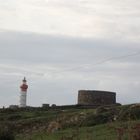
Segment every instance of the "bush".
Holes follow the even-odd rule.
[[[92,126],[96,125],[110,122],[112,119],[112,114],[111,114],[108,112],[100,114],[93,115],[95,114],[89,116],[83,121],[82,126]]]
[[[118,119],[122,121],[122,120],[125,121],[132,120],[136,120],[140,119],[140,106],[135,105],[131,105],[133,106],[130,106],[120,111],[120,113]]]
[[[13,129],[7,126],[3,126],[3,128],[1,125],[0,130],[0,140],[15,140],[14,134],[12,130]]]
[[[22,118],[22,116],[18,114],[11,114],[6,116],[8,117],[6,119],[11,121],[18,120]]]

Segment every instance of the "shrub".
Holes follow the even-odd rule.
[[[1,126],[0,129],[0,140],[15,140],[14,134],[11,127],[5,126]]]
[[[118,119],[122,121],[122,120],[125,121],[132,120],[136,120],[140,119],[140,106],[135,105],[131,105],[133,106],[130,106],[126,108],[121,110],[119,115]]]
[[[100,114],[98,114],[94,115],[94,114],[87,117],[85,117],[87,118],[83,121],[82,126],[91,126],[105,123],[110,122],[112,119],[112,115],[108,112]]]
[[[22,118],[22,116],[18,114],[9,114],[11,115],[7,115],[7,120],[8,120],[12,121],[17,120]]]

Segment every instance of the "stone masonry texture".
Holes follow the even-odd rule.
[[[105,91],[91,90],[79,90],[78,93],[78,104],[81,105],[105,105],[116,104],[116,93],[114,92]]]

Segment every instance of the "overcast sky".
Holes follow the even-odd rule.
[[[78,90],[82,89],[97,90],[102,90],[113,91],[117,93],[117,102],[124,104],[140,102],[140,8],[140,1],[136,0],[64,0],[0,0],[0,90],[0,106],[7,106],[13,104],[19,104],[19,97],[20,91],[19,87],[24,76],[26,76],[29,86],[27,104],[33,106],[41,106],[42,103],[59,104],[57,105],[68,104],[77,104],[77,98]]]

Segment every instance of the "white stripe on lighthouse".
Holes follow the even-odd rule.
[[[26,107],[26,102],[27,92],[25,91],[21,91],[20,94],[20,107]]]

